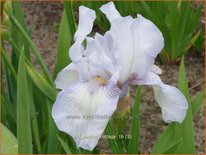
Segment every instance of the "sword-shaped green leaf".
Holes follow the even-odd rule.
[[[20,56],[18,71],[17,84],[17,129],[18,147],[18,153],[25,154],[32,154],[32,139],[31,128],[30,109],[29,96],[28,91],[27,76],[25,63],[24,59],[25,57],[24,53],[24,49],[23,49]]]

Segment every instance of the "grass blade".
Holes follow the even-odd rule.
[[[32,141],[31,128],[30,110],[28,90],[27,77],[25,64],[24,60],[25,56],[24,54],[24,50],[22,50],[20,57],[19,65],[18,69],[17,88],[17,129],[18,147],[18,153],[27,154],[32,154]]]
[[[135,101],[134,107],[132,115],[132,121],[131,134],[132,138],[130,139],[128,149],[128,153],[132,154],[136,154],[140,152],[139,147],[139,140],[140,132],[139,134],[140,130],[140,105],[141,91],[141,87],[138,87],[136,92]]]

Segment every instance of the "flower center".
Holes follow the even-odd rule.
[[[97,82],[101,85],[105,85],[107,82],[108,81],[103,78],[98,76],[95,77],[90,80],[94,82]]]

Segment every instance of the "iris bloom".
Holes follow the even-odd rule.
[[[150,21],[138,14],[136,19],[130,16],[122,17],[116,9],[113,3],[109,2],[101,7],[100,9],[106,16],[110,22],[111,26],[110,30],[106,32],[103,36],[97,33],[92,37],[87,36],[92,30],[94,20],[96,16],[94,11],[83,6],[79,7],[79,21],[78,28],[74,36],[74,43],[70,49],[69,54],[72,62],[59,73],[55,81],[56,87],[61,90],[57,97],[52,110],[52,115],[59,130],[63,131],[72,136],[75,141],[77,146],[89,150],[93,150],[102,134],[110,118],[117,108],[118,101],[122,99],[127,95],[128,89],[128,85],[151,85],[154,89],[154,94],[157,101],[161,108],[163,118],[165,122],[169,123],[175,121],[180,123],[184,120],[188,106],[186,99],[180,91],[175,87],[164,84],[161,80],[158,74],[161,74],[161,69],[154,64],[155,58],[164,46],[164,40],[162,35],[158,28]],[[82,46],[85,40],[86,46]]]

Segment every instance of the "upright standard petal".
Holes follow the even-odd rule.
[[[131,16],[123,17],[122,17],[116,9],[113,2],[109,2],[101,7],[100,9],[104,14],[105,12],[106,16],[110,22],[111,23],[111,27],[109,31],[109,32],[112,36],[119,50],[122,67],[120,73],[121,77],[120,75],[119,81],[121,85],[122,84],[129,78],[131,72],[133,59],[134,57],[134,40],[133,36],[132,25],[134,20]]]
[[[106,16],[110,22],[111,22],[116,19],[121,18],[121,16],[118,11],[117,11],[113,2],[108,2],[110,3],[107,3],[101,6],[100,9]]]
[[[96,16],[94,11],[86,7],[82,6],[80,6],[79,9],[79,21],[78,28],[74,36],[74,40],[75,42],[70,49],[69,53],[70,57],[73,62],[80,61],[82,60],[82,56],[84,48],[83,49],[82,43],[88,34],[92,31],[93,25],[94,19],[95,21]]]
[[[131,74],[136,74],[139,78],[143,78],[148,72],[154,63],[156,57],[158,53],[160,53],[164,45],[164,39],[161,32],[159,30],[152,22],[146,19],[140,15],[138,15],[137,18],[133,24],[132,26],[132,30],[134,35],[134,39],[135,51],[132,68]]]
[[[77,146],[89,150],[93,150],[101,136],[109,120],[113,113],[116,109],[118,100],[119,99],[120,89],[116,85],[104,84],[99,83],[94,81],[87,82],[79,82],[71,85],[66,89],[62,91],[58,94],[57,98],[52,110],[52,115],[57,126],[60,130],[65,132],[72,136],[75,141]]]
[[[89,70],[89,66],[86,60],[83,56],[84,50],[84,46],[83,48],[82,44],[86,37],[91,31],[93,26],[93,23],[96,17],[95,12],[92,10],[86,7],[82,6],[80,6],[79,11],[79,21],[78,28],[74,36],[75,43],[72,46],[69,51],[69,55],[72,61],[77,68],[77,70],[79,74],[80,79],[85,80],[87,80],[91,78],[91,75]]]
[[[122,67],[121,76],[119,80],[121,84],[126,81],[130,74],[135,74],[142,78],[146,75],[150,68],[154,63],[154,59],[164,46],[164,40],[162,35],[158,28],[150,21],[146,19],[140,15],[137,15],[137,18],[133,19],[133,18],[129,16],[125,17],[121,17],[117,10],[112,2],[111,2],[104,5],[100,8],[103,13],[105,13],[111,24],[110,32],[112,35],[120,50],[121,55],[122,59],[122,64],[124,64]]]
[[[93,76],[99,76],[104,78],[108,80],[115,72],[120,70],[120,63],[118,58],[118,54],[119,52],[116,47],[112,39],[108,36],[111,34],[107,33],[103,36],[97,33],[96,34],[94,39],[89,37],[87,38],[87,42],[86,53],[85,53],[89,63],[90,71]]]
[[[70,64],[61,70],[58,74],[55,80],[55,84],[57,89],[62,89],[62,90],[66,88],[71,84],[76,82],[80,79],[79,78],[78,74],[77,69],[72,62],[71,64]]]
[[[159,76],[153,72],[149,72],[144,78],[140,79],[136,78],[130,79],[130,84],[135,85],[152,85],[154,90],[154,94],[157,101],[161,108],[162,113],[164,121],[168,123],[175,121],[181,123],[184,119],[186,115],[188,107],[188,104],[186,99],[182,92],[175,87],[162,83],[162,82]]]

